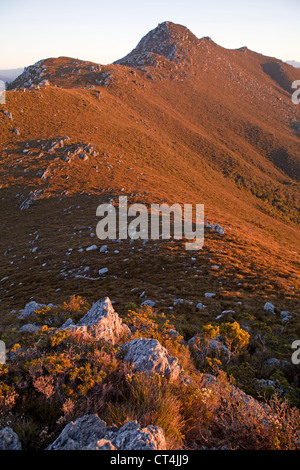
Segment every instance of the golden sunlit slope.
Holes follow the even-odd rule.
[[[265,267],[264,276],[273,276],[273,281],[290,276],[297,280],[299,240],[299,174],[300,145],[297,124],[300,120],[299,108],[292,103],[290,83],[300,77],[300,71],[278,60],[263,56],[247,49],[229,50],[222,48],[208,38],[198,39],[184,27],[166,21],[144,37],[134,51],[116,63],[105,66],[63,57],[41,61],[29,68],[12,84],[0,117],[1,133],[1,183],[2,203],[8,210],[3,221],[2,251],[17,219],[26,217],[26,223],[33,231],[40,210],[48,207],[53,217],[56,206],[48,198],[68,204],[68,197],[78,205],[82,194],[91,196],[93,204],[84,198],[87,210],[84,224],[95,226],[95,214],[98,200],[105,202],[122,194],[138,202],[204,203],[206,220],[229,228],[237,243],[243,245],[242,253],[251,260],[247,270],[254,273],[262,261]],[[239,256],[230,241],[228,262],[234,266]],[[21,211],[20,207],[25,207],[29,200],[29,208]],[[78,156],[85,153],[86,159]]]

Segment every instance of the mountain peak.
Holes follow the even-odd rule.
[[[151,63],[151,54],[159,55],[169,60],[176,62],[184,61],[191,52],[200,45],[202,40],[199,40],[189,29],[182,25],[173,23],[169,21],[166,21],[161,23],[155,28],[149,32],[141,39],[136,48],[123,58],[117,61],[118,64],[133,66],[150,65],[149,58]],[[212,42],[210,38],[202,38],[210,41]]]

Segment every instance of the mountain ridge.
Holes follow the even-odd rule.
[[[201,68],[201,72],[205,72],[209,66],[219,67],[215,59],[227,62],[229,60],[234,64],[246,67],[250,57],[260,65],[267,74],[287,90],[291,91],[291,75],[295,69],[292,65],[285,63],[279,59],[268,57],[250,50],[246,46],[236,49],[227,49],[218,45],[209,37],[197,38],[189,29],[184,26],[165,21],[150,31],[142,38],[134,49],[125,56],[106,66],[98,63],[65,57],[43,59],[32,65],[25,68],[23,73],[10,85],[10,89],[27,86],[27,79],[31,79],[35,86],[41,78],[36,72],[46,75],[47,80],[54,79],[53,84],[61,84],[57,76],[57,70],[52,77],[50,68],[60,67],[60,74],[63,78],[65,74],[80,73],[84,71],[105,71],[119,65],[136,68],[143,71],[149,68],[157,72],[161,68],[169,69],[168,76],[172,75],[184,77],[180,72],[182,68]],[[40,69],[49,68],[49,75]],[[295,77],[300,78],[297,70]],[[209,55],[213,56],[212,61]],[[74,83],[78,85],[78,80]]]

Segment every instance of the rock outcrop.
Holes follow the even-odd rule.
[[[76,329],[98,341],[103,340],[113,345],[117,343],[123,337],[131,334],[129,327],[123,323],[121,319],[114,309],[109,298],[107,297],[97,301],[81,320],[74,326],[71,325],[70,328]]]
[[[21,450],[21,444],[17,435],[13,430],[13,429],[9,427],[6,427],[0,430],[0,450]]]
[[[47,304],[49,305],[43,304],[41,304],[34,301],[30,301],[30,302],[26,304],[24,309],[20,311],[19,316],[19,318],[24,318],[33,314],[35,310],[38,310],[47,306],[49,307],[53,307],[55,305],[51,304]]]
[[[105,422],[100,419],[96,414],[91,415],[86,415],[67,425],[58,437],[46,450],[164,450],[166,446],[165,438],[163,430],[157,426],[148,426],[142,429],[136,421],[129,421],[119,429],[115,426],[107,427]]]
[[[183,371],[182,367],[179,363],[177,358],[169,356],[167,349],[160,344],[156,339],[139,338],[131,341],[123,345],[123,351],[125,352],[124,361],[131,363],[136,371],[152,374],[154,373],[161,374],[168,376],[170,380],[176,380]]]
[[[107,430],[106,423],[100,419],[97,415],[86,415],[80,418],[79,418],[73,422],[68,423],[56,440],[46,449],[48,450],[81,450],[103,438]]]

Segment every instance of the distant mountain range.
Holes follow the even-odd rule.
[[[0,80],[7,82],[11,82],[14,80],[23,72],[24,68],[19,68],[15,69],[5,69],[1,70],[0,68]]]

